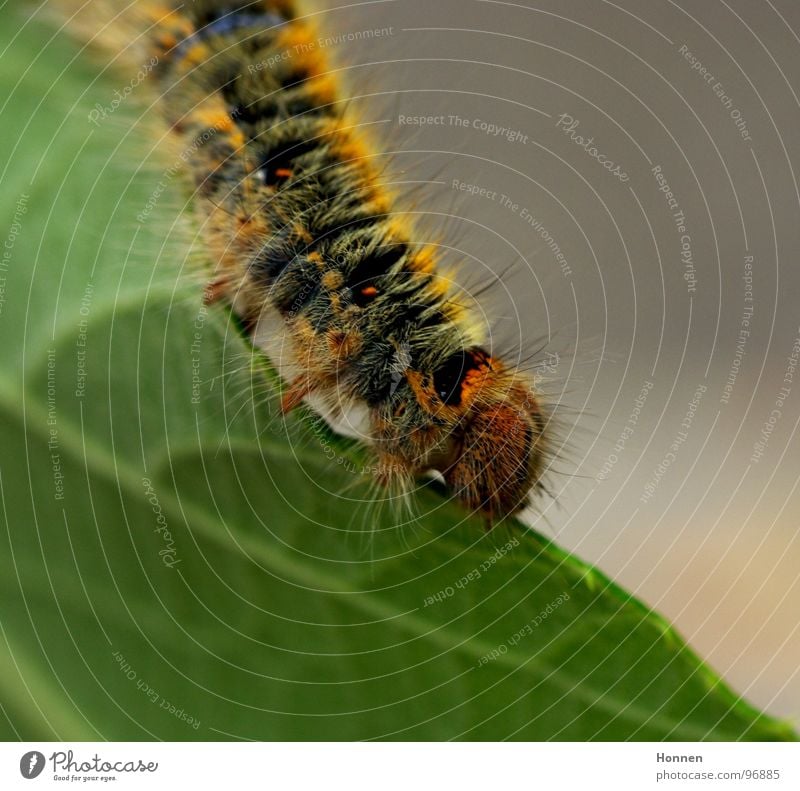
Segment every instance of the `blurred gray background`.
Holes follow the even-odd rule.
[[[693,647],[751,701],[796,722],[800,713],[800,544],[797,534],[800,397],[800,308],[798,155],[800,151],[800,7],[792,0],[606,2],[602,0],[381,0],[340,8],[320,1],[315,18],[377,148],[391,152],[381,163],[420,222],[420,239],[444,245],[458,281],[469,290],[496,281],[479,299],[493,348],[532,358],[554,415],[558,455],[550,483],[556,497],[540,500],[531,522],[669,617]]]

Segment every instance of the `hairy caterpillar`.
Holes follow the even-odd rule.
[[[332,404],[361,406],[367,417],[366,435],[376,455],[375,467],[383,483],[405,486],[416,476],[438,470],[455,496],[490,523],[522,508],[541,481],[546,465],[546,422],[533,382],[483,348],[463,299],[438,271],[436,249],[414,244],[412,228],[396,214],[370,160],[369,150],[345,111],[324,60],[312,45],[316,34],[288,0],[237,2],[202,0],[181,4],[139,2],[122,10],[106,0],[96,0],[95,9],[110,11],[107,37],[117,36],[120,48],[132,39],[143,42],[164,119],[190,155],[187,166],[195,182],[197,207],[214,270],[205,294],[208,303],[223,301],[232,305],[255,344],[271,331],[268,317],[279,317],[296,373],[283,394],[282,407],[286,412],[313,394]],[[97,28],[98,20],[89,18],[82,24]]]

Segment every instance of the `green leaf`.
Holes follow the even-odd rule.
[[[9,150],[1,195],[4,217],[14,218],[22,194],[28,197],[4,285],[0,354],[0,481],[2,504],[0,691],[5,739],[81,739],[794,739],[791,727],[753,710],[702,663],[662,619],[589,567],[522,525],[508,522],[489,534],[429,484],[413,500],[419,518],[401,519],[392,504],[376,505],[362,448],[334,436],[306,413],[283,420],[276,407],[274,377],[249,349],[224,310],[200,307],[200,281],[186,257],[185,228],[178,220],[182,184],[169,178],[150,219],[135,219],[164,178],[167,165],[142,146],[153,138],[132,98],[97,128],[86,120],[93,104],[107,102],[118,85],[88,64],[70,42],[36,22],[3,28],[2,95],[11,97],[0,119]]]

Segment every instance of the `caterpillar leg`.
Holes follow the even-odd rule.
[[[228,283],[227,279],[223,278],[217,278],[206,285],[203,296],[203,301],[206,306],[219,302],[224,297]]]
[[[313,388],[312,384],[305,375],[300,375],[292,382],[281,398],[281,413],[287,414],[300,404],[303,399],[312,392]]]

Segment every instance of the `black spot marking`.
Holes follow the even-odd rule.
[[[241,75],[226,69],[217,69],[213,74],[213,83],[217,85],[227,106],[230,117],[239,125],[246,124],[253,125],[260,121],[264,114],[258,102],[243,102],[240,84]]]
[[[240,103],[234,103],[229,105],[228,111],[232,120],[238,124],[255,124],[261,118],[261,114],[251,106]]]
[[[278,80],[281,88],[286,89],[296,87],[307,81],[311,75],[309,73],[305,68],[299,67],[298,68],[288,71],[284,74],[279,76]]]
[[[351,289],[353,302],[361,308],[373,300],[381,292],[380,281],[406,253],[407,249],[404,244],[396,244],[380,248],[373,254],[364,258],[350,273],[347,279],[347,286]],[[377,293],[372,292],[373,287]]]
[[[362,308],[371,303],[380,293],[376,287],[370,284],[364,285],[364,287],[357,289],[353,292],[352,299],[353,303],[358,307]]]
[[[303,257],[294,257],[284,268],[280,276],[274,279],[270,292],[270,299],[279,311],[286,316],[296,317],[311,303],[316,299],[319,286],[319,274],[316,266]]]
[[[337,212],[325,211],[326,205],[317,216],[306,216],[308,230],[314,239],[316,243],[325,242],[333,246],[339,237],[357,230],[370,228],[378,223],[380,219],[371,214],[363,214],[343,223],[339,215],[345,215],[352,213],[364,212],[363,206],[357,202],[346,206],[336,200],[335,207]]]
[[[296,159],[314,150],[317,145],[314,141],[306,140],[289,140],[278,144],[263,154],[260,165],[258,169],[265,183],[270,186],[275,186],[289,178],[286,174],[292,172]]]
[[[490,365],[488,355],[483,349],[474,348],[463,351],[458,351],[446,359],[444,363],[437,368],[433,375],[435,392],[447,406],[459,406],[462,400],[464,380],[471,371]]]
[[[250,264],[250,269],[251,273],[256,280],[270,282],[279,276],[292,260],[292,256],[286,254],[285,250],[278,245],[273,245],[268,243],[263,247]]]
[[[435,370],[433,375],[435,392],[447,406],[457,406],[461,403],[462,383],[468,369],[467,354],[463,351],[459,351],[447,358],[444,363]]]
[[[283,106],[278,108],[279,110],[275,117],[293,117],[303,115],[326,115],[330,114],[330,108],[314,104],[307,97],[296,97],[286,101]]]
[[[297,243],[293,243],[291,234],[288,228],[283,228],[274,234],[269,240],[265,242],[261,249],[250,263],[250,273],[255,280],[268,283],[275,280],[297,256],[304,252],[303,246]]]

